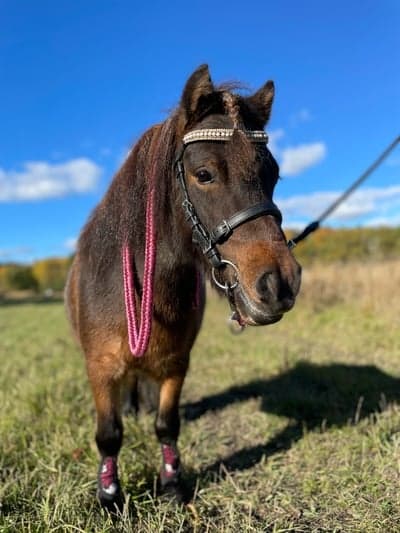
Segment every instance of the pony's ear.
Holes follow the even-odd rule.
[[[268,81],[267,83],[251,96],[246,99],[255,110],[258,115],[264,124],[265,125],[268,121],[270,117],[271,110],[274,96],[274,85],[273,81]]]
[[[214,92],[214,87],[210,77],[208,65],[204,64],[197,68],[188,79],[184,88],[181,100],[181,107],[185,114],[186,122],[189,122],[196,116],[197,112],[201,107],[202,101],[203,101]]]

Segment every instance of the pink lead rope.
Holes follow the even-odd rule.
[[[129,246],[125,244],[122,251],[123,257],[123,270],[124,292],[125,305],[127,322],[129,347],[132,353],[135,357],[142,357],[148,348],[150,337],[152,324],[153,302],[153,292],[156,250],[156,235],[154,219],[154,187],[151,186],[147,196],[146,216],[145,251],[142,296],[140,318],[140,325],[137,324],[135,296],[134,277],[132,272]]]

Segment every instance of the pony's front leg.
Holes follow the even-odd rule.
[[[88,374],[93,393],[95,403],[97,418],[96,442],[100,455],[97,484],[97,496],[101,505],[110,511],[115,511],[121,508],[123,501],[121,488],[118,476],[118,468],[117,464],[118,456],[122,444],[123,428],[121,417],[121,381],[116,381],[110,368],[107,369],[101,366],[95,368],[88,366]]]
[[[181,478],[181,471],[180,458],[177,445],[180,429],[179,406],[180,395],[184,379],[184,376],[176,376],[165,379],[162,383],[160,389],[159,406],[155,422],[155,428],[156,434],[161,446],[162,460],[162,465],[159,478],[161,493],[166,494],[174,498],[180,503],[184,502],[186,497]]]

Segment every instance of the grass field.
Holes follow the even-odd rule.
[[[400,276],[400,261],[391,263],[318,267],[305,271],[302,292],[295,309],[274,326],[247,330],[239,337],[231,336],[226,327],[227,303],[211,295],[202,331],[193,351],[191,368],[183,391],[180,447],[189,485],[194,489],[193,506],[179,509],[154,498],[154,487],[160,459],[151,416],[125,419],[125,439],[120,461],[121,474],[128,500],[122,516],[114,523],[100,511],[95,500],[97,453],[94,442],[94,411],[82,359],[69,334],[62,303],[21,303],[0,305],[0,531],[145,532],[209,531],[214,532],[270,531],[323,532],[398,532],[400,528]]]

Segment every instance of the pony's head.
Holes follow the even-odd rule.
[[[279,167],[262,137],[262,131],[269,120],[274,94],[274,83],[269,81],[253,95],[245,97],[232,93],[228,87],[215,87],[210,78],[208,67],[204,65],[198,68],[187,81],[178,111],[180,137],[186,140],[180,160],[187,194],[196,216],[206,233],[211,234],[224,220],[234,224],[236,213],[245,218],[232,233],[228,227],[224,236],[218,240],[218,230],[213,250],[206,253],[207,244],[201,243],[205,259],[206,269],[211,273],[214,265],[213,279],[228,289],[229,297],[241,323],[255,325],[269,324],[278,321],[284,313],[293,307],[300,285],[301,269],[289,249],[281,227],[280,213],[272,202],[273,192],[279,176]],[[218,140],[211,140],[214,134],[218,136]],[[217,258],[210,259],[216,250]],[[218,266],[218,256],[222,261]]]

